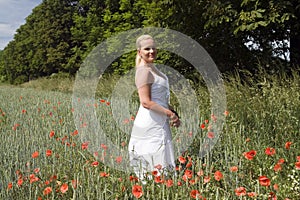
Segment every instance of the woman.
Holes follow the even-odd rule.
[[[153,39],[150,35],[142,35],[137,39],[136,44],[137,49],[135,81],[138,92],[140,102],[140,106],[136,117],[134,123],[129,144],[130,163],[139,178],[143,179],[146,173],[155,169],[162,169],[165,171],[172,170],[175,166],[175,162],[172,143],[172,138],[170,129],[170,125],[177,127],[181,124],[179,118],[169,107],[169,96],[170,96],[168,80],[167,76],[161,72],[153,65],[157,55],[157,51],[155,43]]]

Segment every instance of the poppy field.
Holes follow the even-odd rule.
[[[205,136],[213,138],[214,134],[209,127],[210,122],[214,120],[210,112],[209,95],[205,86],[198,86],[197,94],[201,102],[199,114],[201,121],[189,125],[199,128],[196,134],[195,140],[189,148],[176,159],[176,174],[163,175],[159,166],[148,174],[149,180],[142,182],[134,174],[121,171],[105,165],[101,161],[101,157],[109,156],[117,165],[127,161],[121,156],[111,157],[108,152],[111,147],[104,142],[100,144],[101,156],[92,153],[89,149],[89,141],[83,141],[80,132],[74,122],[71,92],[51,91],[25,87],[0,86],[0,199],[30,199],[35,200],[58,199],[91,199],[123,199],[208,199],[238,199],[295,200],[300,199],[300,81],[299,72],[294,71],[289,77],[282,75],[270,75],[263,73],[258,76],[248,76],[242,80],[237,76],[228,76],[224,81],[226,90],[227,108],[224,112],[226,122],[215,146],[205,157],[198,157],[199,147],[198,138]],[[119,129],[114,123],[111,112],[111,102],[109,96],[98,95],[93,104],[86,105],[95,109],[100,123],[105,129],[105,133],[112,133],[108,137],[126,153],[130,135]],[[122,121],[129,131],[134,121],[134,114]],[[82,120],[81,129],[90,125]],[[136,101],[132,109],[136,109]]]

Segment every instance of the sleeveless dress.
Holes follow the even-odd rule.
[[[172,143],[172,137],[168,117],[152,110],[147,109],[140,105],[133,126],[129,143],[129,147],[130,164],[137,176],[141,179],[143,179],[146,172],[150,172],[157,168],[161,168],[166,171],[172,170],[175,166],[174,153]],[[160,72],[161,76],[151,72],[154,78],[154,80],[151,86],[151,100],[168,109],[170,95],[168,79],[166,75]]]

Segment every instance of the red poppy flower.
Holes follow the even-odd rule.
[[[99,164],[99,162],[97,161],[95,161],[90,164],[94,167],[97,167]]]
[[[214,132],[211,132],[211,131],[207,133],[207,137],[211,139],[214,138]]]
[[[208,183],[210,180],[210,176],[206,176],[205,178],[204,176],[204,183]]]
[[[122,156],[118,156],[117,158],[116,156],[116,161],[117,163],[121,163],[122,161]]]
[[[244,152],[243,154],[245,158],[249,160],[253,160],[254,156],[256,155],[256,151],[254,150],[252,150],[248,152]]]
[[[158,174],[158,172],[159,171],[156,170],[152,171],[152,175],[155,176],[159,175]]]
[[[222,172],[218,171],[217,170],[214,174],[214,177],[216,181],[220,181],[223,177],[223,176]]]
[[[103,177],[109,177],[109,173],[104,172],[100,172],[100,176]]]
[[[200,126],[201,129],[205,129],[205,124],[203,122]]]
[[[50,149],[46,150],[46,156],[48,157],[52,155],[52,150],[48,150]]]
[[[9,184],[8,182],[7,190],[8,190],[12,189],[13,185],[11,182]]]
[[[19,180],[18,178],[17,184],[18,186],[22,186],[23,182],[23,179],[21,177]]]
[[[39,152],[37,151],[36,151],[32,154],[32,158],[37,158],[39,156]]]
[[[300,161],[299,161],[295,163],[295,166],[297,170],[300,170]]]
[[[186,168],[187,168],[191,167],[193,163],[191,161],[186,164]]]
[[[265,154],[271,156],[273,156],[276,152],[277,151],[273,148],[269,147],[267,147],[265,151]]]
[[[247,196],[251,197],[255,197],[257,194],[254,192],[249,192],[248,191]]]
[[[69,184],[66,183],[62,184],[62,186],[60,188],[61,193],[66,193],[68,190],[68,185]]]
[[[142,186],[138,185],[133,185],[132,188],[132,192],[133,196],[136,196],[134,197],[139,198],[143,195]]]
[[[296,157],[297,161],[299,161],[300,163],[300,156],[298,156]]]
[[[193,174],[193,171],[191,170],[187,170],[189,169],[185,170],[184,177],[185,175],[188,179],[192,178]]]
[[[280,159],[279,159],[277,163],[280,164],[282,164],[286,161],[282,158]]]
[[[35,182],[39,181],[39,178],[34,175],[36,174],[31,174],[29,175],[30,183],[31,184]]]
[[[238,167],[236,166],[232,166],[231,168],[230,166],[230,171],[233,172],[237,172],[238,171]]]
[[[165,181],[160,177],[162,176],[155,176],[154,181],[156,183],[162,183]]]
[[[173,186],[173,180],[171,179],[169,179],[165,181],[166,187],[170,187]]]
[[[198,190],[192,190],[190,193],[191,198],[195,199],[199,199],[200,193]]]
[[[273,169],[274,169],[275,172],[281,171],[282,169],[281,164],[277,163],[278,164],[275,164]]]
[[[138,178],[134,176],[130,176],[129,179],[131,182],[134,181],[136,181],[137,183],[138,179]]]
[[[259,180],[260,185],[268,187],[269,185],[270,187],[270,179],[269,179],[265,176],[261,176],[260,175]]]
[[[52,129],[49,134],[49,137],[52,138],[55,134],[55,133]]]
[[[197,173],[198,176],[203,176],[204,172],[201,168]]]
[[[102,103],[105,103],[105,100],[104,99],[100,99],[101,104]]]
[[[50,187],[46,187],[43,192],[43,193],[45,196],[51,193],[52,192],[52,188]]]
[[[184,157],[180,156],[179,155],[178,160],[181,164],[183,164],[187,161],[186,160]]]
[[[84,150],[88,148],[88,142],[85,142],[81,144],[82,151],[83,150]]]
[[[292,142],[289,141],[285,143],[285,149],[289,150],[291,145],[292,145]]]
[[[246,189],[244,187],[240,187],[235,189],[235,194],[238,196],[245,196],[246,194]]]

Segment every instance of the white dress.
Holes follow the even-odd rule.
[[[144,108],[141,104],[135,119],[131,134],[129,145],[130,164],[133,168],[138,177],[142,179],[146,172],[151,172],[160,165],[165,171],[173,169],[175,165],[174,155],[172,143],[172,137],[168,117],[152,110]],[[154,80],[151,86],[151,100],[164,107],[168,109],[170,95],[168,79],[166,75],[160,72],[161,76],[158,75],[150,71],[154,78]]]

